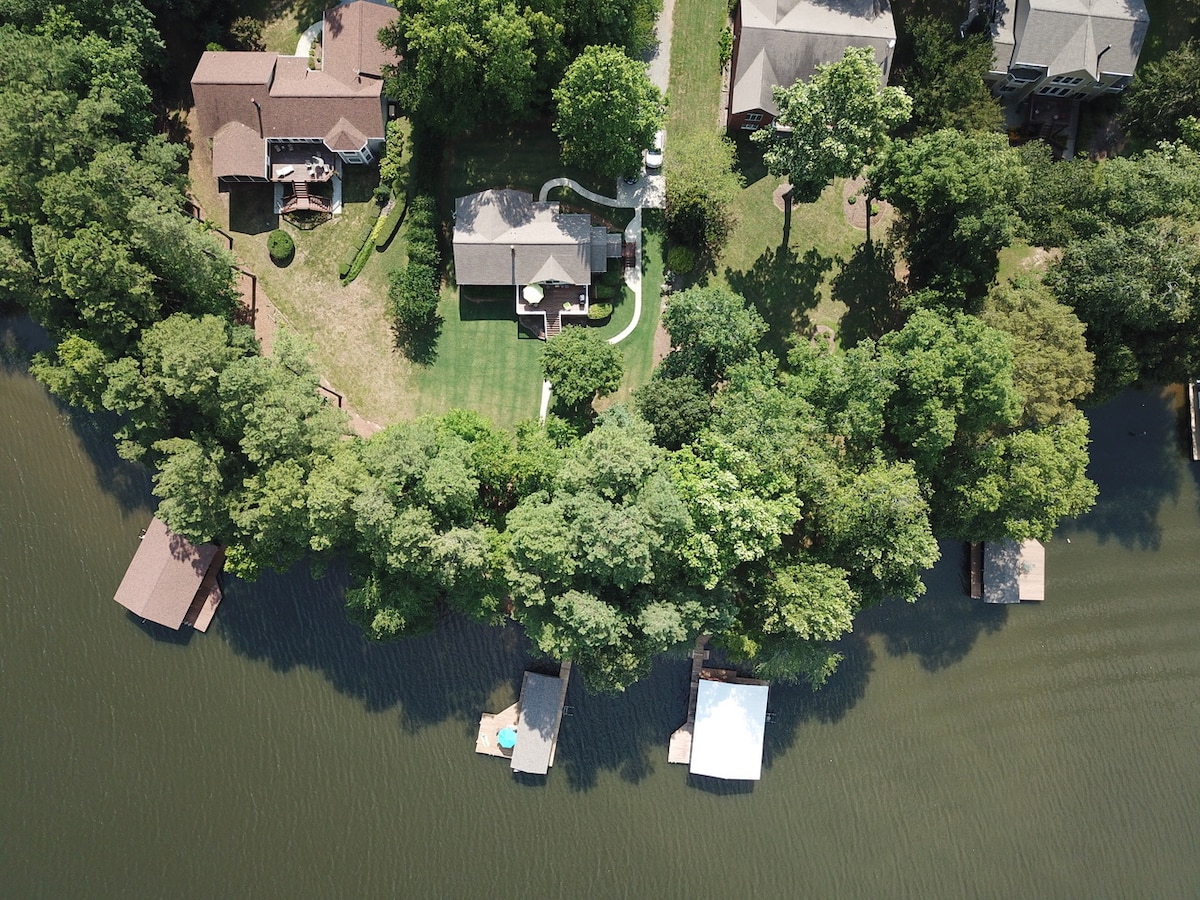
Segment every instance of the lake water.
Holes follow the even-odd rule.
[[[63,412],[25,372],[32,330],[19,319],[0,323],[0,894],[5,897],[859,897],[1200,897],[1200,470],[1188,462],[1175,393],[1134,390],[1091,413],[1099,506],[1047,546],[1047,602],[995,609],[961,596],[958,545],[948,543],[920,604],[881,607],[861,617],[839,674],[824,691],[775,685],[762,781],[749,786],[692,780],[684,767],[666,764],[667,737],[686,714],[687,664],[668,660],[622,697],[589,697],[573,682],[556,762],[547,779],[516,780],[504,763],[472,752],[478,716],[513,702],[527,658],[521,634],[449,621],[435,634],[387,646],[368,645],[340,614],[340,572],[315,581],[302,570],[249,585],[227,579],[226,598],[209,633],[178,635],[139,623],[111,600],[151,512],[147,477],[118,461],[104,427]]]

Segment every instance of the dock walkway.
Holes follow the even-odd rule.
[[[691,759],[692,741],[694,730],[700,678],[704,662],[708,659],[710,654],[706,646],[710,637],[706,635],[702,635],[697,640],[695,648],[691,653],[692,663],[687,721],[671,735],[668,754],[668,763],[689,764]]]

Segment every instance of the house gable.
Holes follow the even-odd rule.
[[[772,90],[775,85],[788,87],[800,80],[811,78],[818,66],[839,60],[848,47],[871,47],[882,70],[882,84],[887,82],[896,35],[894,20],[886,0],[836,0],[832,3],[822,3],[811,0],[742,0],[735,21],[735,45],[729,107],[729,127],[757,127],[770,121],[778,112]]]

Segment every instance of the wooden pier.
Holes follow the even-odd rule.
[[[699,685],[704,662],[709,658],[709,652],[706,646],[710,637],[706,635],[702,635],[697,640],[695,648],[691,653],[692,663],[687,721],[671,735],[668,754],[668,763],[689,764],[691,759],[692,741],[694,731]]]
[[[1192,461],[1200,461],[1200,431],[1198,431],[1198,420],[1200,420],[1200,413],[1198,413],[1198,404],[1200,400],[1197,380],[1188,380],[1188,401],[1191,437],[1192,437]]]

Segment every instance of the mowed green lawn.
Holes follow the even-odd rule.
[[[418,413],[437,413],[453,408],[471,408],[504,427],[539,415],[542,380],[540,357],[545,344],[518,327],[512,298],[486,302],[464,299],[454,282],[452,259],[446,260],[450,278],[443,291],[439,310],[444,320],[435,347],[426,358],[414,362],[412,375]],[[446,222],[452,222],[454,198],[490,188],[515,188],[537,195],[543,183],[563,174],[602,194],[611,195],[616,186],[597,181],[584,172],[564,168],[559,159],[559,145],[546,121],[463,138],[447,148],[439,204]],[[643,282],[649,286],[639,326],[620,346],[626,357],[626,374],[619,397],[625,397],[648,379],[653,363],[653,342],[659,314],[659,286],[662,280],[662,240],[657,234],[650,237]],[[605,339],[617,334],[632,320],[634,303],[627,290],[609,322],[597,329]],[[569,208],[591,211],[593,205],[568,191],[556,191],[553,197]],[[628,210],[597,208],[615,230],[623,227],[632,215]],[[476,297],[489,292],[469,288],[466,295]]]

